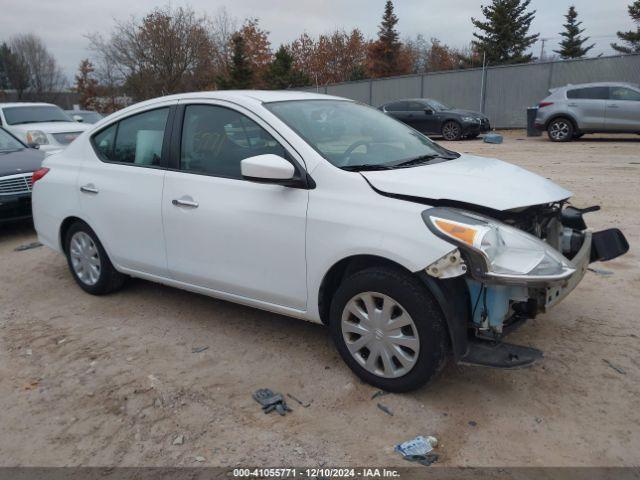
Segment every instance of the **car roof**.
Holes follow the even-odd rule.
[[[299,100],[335,100],[352,101],[352,100],[340,97],[310,92],[287,90],[225,90],[223,91],[206,91],[176,94],[152,99],[137,103],[119,111],[123,113],[159,103],[174,100],[206,99],[217,100],[225,100],[245,105],[249,104]]]
[[[628,82],[590,82],[592,83],[572,84],[568,84],[562,88],[579,88],[592,87],[613,86],[620,86],[633,87],[638,88],[639,85]]]
[[[7,103],[0,103],[0,108],[11,107],[20,107],[25,106],[23,107],[44,106],[56,106],[55,104],[38,102],[9,102]]]

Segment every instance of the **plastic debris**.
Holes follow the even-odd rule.
[[[624,375],[626,375],[626,371],[623,368],[616,365],[612,363],[608,360],[607,359],[603,359],[603,362],[607,365],[612,369],[618,373]]]
[[[179,435],[173,440],[172,444],[175,445],[183,445],[184,443],[184,435]]]
[[[413,439],[397,445],[395,447],[395,451],[401,454],[406,461],[415,462],[428,466],[437,461],[439,457],[433,450],[438,444],[437,438],[432,436],[418,436]]]
[[[476,427],[477,426],[477,422],[473,420],[472,420],[468,422],[468,425],[472,427]]]
[[[36,241],[37,242],[33,242],[26,244],[21,245],[15,248],[14,251],[23,251],[40,247],[43,245],[41,243]]]
[[[192,348],[192,353],[199,353],[207,350],[208,348],[209,350],[209,346],[199,346],[201,347],[196,347]]]
[[[383,390],[379,390],[373,394],[371,398],[372,399],[374,399],[388,394],[390,392],[381,391]]]
[[[381,410],[388,415],[392,416],[394,415],[392,411],[387,407],[380,403],[377,403],[377,407]]]
[[[252,395],[255,400],[260,403],[265,414],[275,411],[282,416],[286,415],[287,411],[292,411],[288,406],[283,396],[279,393],[275,393],[269,389],[259,389]]]
[[[201,463],[206,461],[207,460],[203,457],[201,456],[197,456],[193,459],[197,462]]]
[[[601,269],[590,267],[589,266],[588,270],[598,275],[605,276],[613,275],[615,273],[612,271]]]
[[[503,143],[503,136],[498,134],[493,133],[489,133],[491,134],[488,134],[483,137],[483,141],[486,143],[496,144],[500,144]]]
[[[311,404],[311,402],[306,403],[297,398],[291,394],[289,393],[286,394],[286,395],[293,400],[303,407],[306,408],[308,408]]]

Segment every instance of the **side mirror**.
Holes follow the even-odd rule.
[[[30,142],[26,144],[28,145],[27,146],[32,149],[39,149],[40,147],[40,145],[38,143]]]
[[[241,161],[241,174],[245,179],[257,182],[266,183],[272,183],[284,185],[289,185],[295,182],[295,167],[288,161],[278,155],[270,154],[264,154],[247,158]]]
[[[427,108],[424,109],[425,114],[430,115],[434,114],[432,109],[427,107]]]
[[[83,123],[84,121],[84,119],[79,115],[73,115],[73,119],[77,122]]]

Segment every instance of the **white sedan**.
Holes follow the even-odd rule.
[[[85,130],[91,126],[76,122],[59,107],[53,104],[42,103],[16,102],[14,103],[0,103],[0,125],[29,146],[36,147],[47,153],[54,153],[64,149]]]
[[[444,149],[416,131],[370,107],[338,97],[296,92],[229,91],[183,94],[146,101],[113,114],[93,126],[62,153],[48,158],[34,175],[33,208],[35,226],[42,243],[66,255],[71,273],[83,291],[101,295],[120,289],[129,275],[327,325],[345,362],[364,380],[387,391],[406,391],[423,385],[440,371],[449,352],[457,362],[507,368],[531,364],[541,352],[501,341],[511,328],[558,303],[580,282],[590,261],[612,259],[629,249],[623,234],[615,229],[593,233],[585,226],[581,210],[566,205],[571,193],[546,179],[499,160],[463,155]]]

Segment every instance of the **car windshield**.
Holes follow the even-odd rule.
[[[7,124],[12,125],[46,122],[71,122],[73,121],[63,110],[56,106],[17,106],[3,108],[4,116]]]
[[[26,147],[23,144],[11,135],[2,129],[0,129],[0,152],[12,151],[24,149]]]
[[[442,103],[435,100],[430,99],[428,102],[436,111],[442,111],[449,110],[452,109],[448,106]]]
[[[277,116],[296,132],[326,159],[334,165],[342,168],[355,170],[392,168],[402,166],[408,166],[435,160],[456,158],[458,154],[442,148],[417,131],[369,106],[345,100],[297,100],[268,103],[264,106]]]

